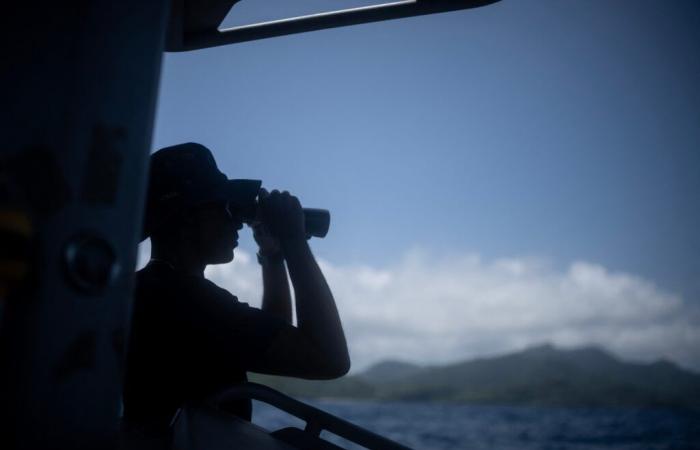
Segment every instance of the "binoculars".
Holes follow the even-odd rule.
[[[257,223],[259,219],[259,212],[258,214],[259,203],[258,194],[262,185],[262,180],[257,180],[235,179],[228,182],[231,187],[231,194],[229,198],[229,203],[240,211],[244,223],[251,225]],[[326,236],[328,232],[330,224],[330,212],[324,209],[310,208],[303,208],[303,212],[305,223],[305,229],[307,238],[314,237],[322,238]]]

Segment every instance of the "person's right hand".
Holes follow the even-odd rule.
[[[298,198],[285,191],[280,193],[277,189],[268,194],[266,190],[261,189],[259,196],[260,215],[263,223],[275,237],[281,240],[305,239],[306,237],[303,211]]]

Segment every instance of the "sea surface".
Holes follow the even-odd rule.
[[[429,403],[379,402],[336,400],[314,400],[309,403],[326,411],[412,448],[437,450],[458,449],[534,449],[557,450],[610,449],[628,450],[681,449],[700,449],[700,412],[664,409],[600,408],[564,408],[517,406],[482,406]],[[255,401],[253,422],[271,430],[289,426],[303,427],[303,422],[267,405]],[[345,448],[352,449],[361,448],[323,432],[322,436]]]

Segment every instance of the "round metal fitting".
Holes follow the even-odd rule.
[[[106,239],[90,234],[81,234],[69,240],[64,249],[64,263],[68,279],[78,290],[91,294],[98,294],[111,285],[118,275],[120,270],[120,266],[114,249]]]

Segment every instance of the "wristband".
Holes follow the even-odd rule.
[[[284,256],[283,252],[279,251],[271,254],[265,254],[257,251],[257,259],[259,264],[262,265],[278,264],[284,262]]]

